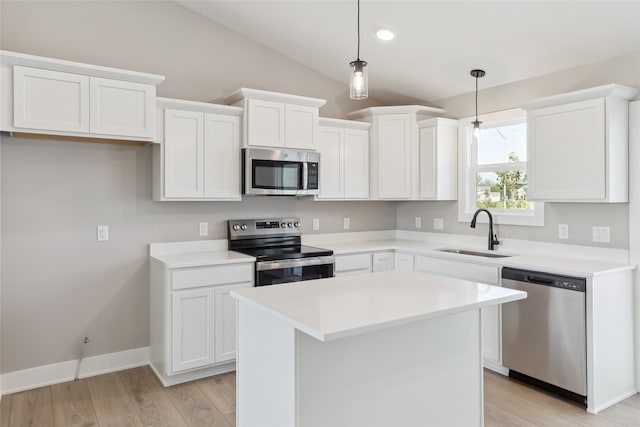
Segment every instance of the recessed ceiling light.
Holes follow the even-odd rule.
[[[386,29],[381,29],[376,32],[376,36],[381,40],[388,41],[392,40],[395,38],[395,34],[390,30]]]

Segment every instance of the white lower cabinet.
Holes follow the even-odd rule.
[[[152,259],[150,275],[150,364],[164,385],[167,386],[228,371],[235,368],[236,347],[236,303],[229,293],[234,290],[253,286],[254,262],[217,265],[213,266],[182,268],[167,268],[161,263]]]
[[[373,254],[373,269],[372,267],[373,272],[390,271],[395,269],[395,265],[394,260],[395,256],[394,252],[379,252]]]
[[[431,257],[415,255],[415,271],[425,272],[463,279],[489,285],[500,285],[500,268],[496,266],[491,266]],[[482,349],[485,366],[500,370],[501,366],[501,311],[499,305],[481,309],[482,317]]]
[[[372,272],[372,258],[370,253],[362,253],[356,254],[335,255],[335,264],[334,269],[336,277],[341,276],[355,274],[368,273]]]
[[[400,253],[395,253],[395,271],[414,271],[414,255],[410,254]]]

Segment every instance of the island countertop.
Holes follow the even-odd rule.
[[[445,315],[526,298],[525,292],[425,273],[404,271],[386,271],[377,273],[341,277],[236,290],[231,292],[232,297],[261,309],[286,322],[295,328],[321,341],[328,341]]]

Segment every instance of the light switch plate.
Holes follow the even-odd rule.
[[[109,226],[107,225],[101,225],[97,226],[97,240],[100,241],[108,241],[109,239]]]
[[[433,218],[433,226],[434,230],[443,230],[443,218]]]
[[[421,217],[415,217],[415,228],[421,228]]]
[[[320,222],[318,218],[313,218],[312,223],[312,228],[314,231],[318,231],[320,228]]]
[[[344,218],[343,221],[343,228],[346,229],[350,229],[350,218]]]
[[[561,239],[568,239],[569,235],[568,237],[569,229],[568,224],[559,224],[558,227],[558,238]]]
[[[199,225],[199,235],[202,237],[206,237],[208,234],[208,223],[206,222],[201,222]]]
[[[604,226],[593,226],[592,229],[592,238],[593,242],[608,243],[610,242],[610,227]]]

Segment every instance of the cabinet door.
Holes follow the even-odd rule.
[[[367,199],[369,196],[369,131],[346,129],[344,133],[344,195],[346,199]]]
[[[319,133],[320,137],[318,147],[321,156],[320,167],[320,194],[316,197],[319,199],[340,199],[344,197],[344,163],[343,150],[344,130],[332,127],[321,127]]]
[[[437,158],[436,147],[437,127],[421,127],[419,134],[419,153],[420,175],[420,181],[419,194],[421,199],[435,199],[437,196]]]
[[[254,283],[243,283],[233,285],[219,286],[214,288],[215,309],[215,362],[221,362],[235,359],[236,355],[236,301],[228,294],[233,290],[252,287]]]
[[[501,358],[500,352],[501,340],[500,305],[496,305],[494,306],[484,307],[481,309],[482,321],[482,346],[483,358],[500,362]]]
[[[204,196],[203,126],[204,114],[195,112],[165,109],[165,135],[162,148],[164,155],[164,166],[165,198],[200,198]]]
[[[411,197],[411,131],[409,114],[391,114],[378,117],[377,142],[377,197],[381,199],[407,199]]]
[[[395,271],[414,271],[414,256],[410,254],[396,253],[395,256]]]
[[[394,270],[394,252],[383,252],[381,253],[373,253],[373,272],[385,271],[389,271]]]
[[[318,108],[312,107],[293,105],[287,104],[285,108],[285,146],[289,148],[306,149],[316,150],[316,135],[318,127]]]
[[[528,111],[527,116],[528,138],[528,199],[533,200],[553,200],[557,201],[584,200],[604,200],[606,196],[606,148],[604,98],[597,99]]]
[[[251,145],[277,147],[285,147],[284,129],[285,107],[283,103],[250,99],[247,101],[248,111],[246,111],[247,129],[247,144]]]
[[[58,131],[79,132],[88,133],[90,128],[89,121],[89,77],[68,73],[18,66],[14,66],[14,126],[18,128],[25,128]]]
[[[204,198],[235,200],[241,200],[240,175],[241,162],[240,155],[239,124],[239,117],[206,113],[204,117]]]
[[[192,290],[173,291],[172,304],[172,368],[174,372],[205,366],[215,363],[214,348],[214,292],[212,287]]]
[[[150,138],[154,137],[155,121],[155,86],[151,85],[92,77],[90,81],[90,133],[123,136],[137,138]]]

